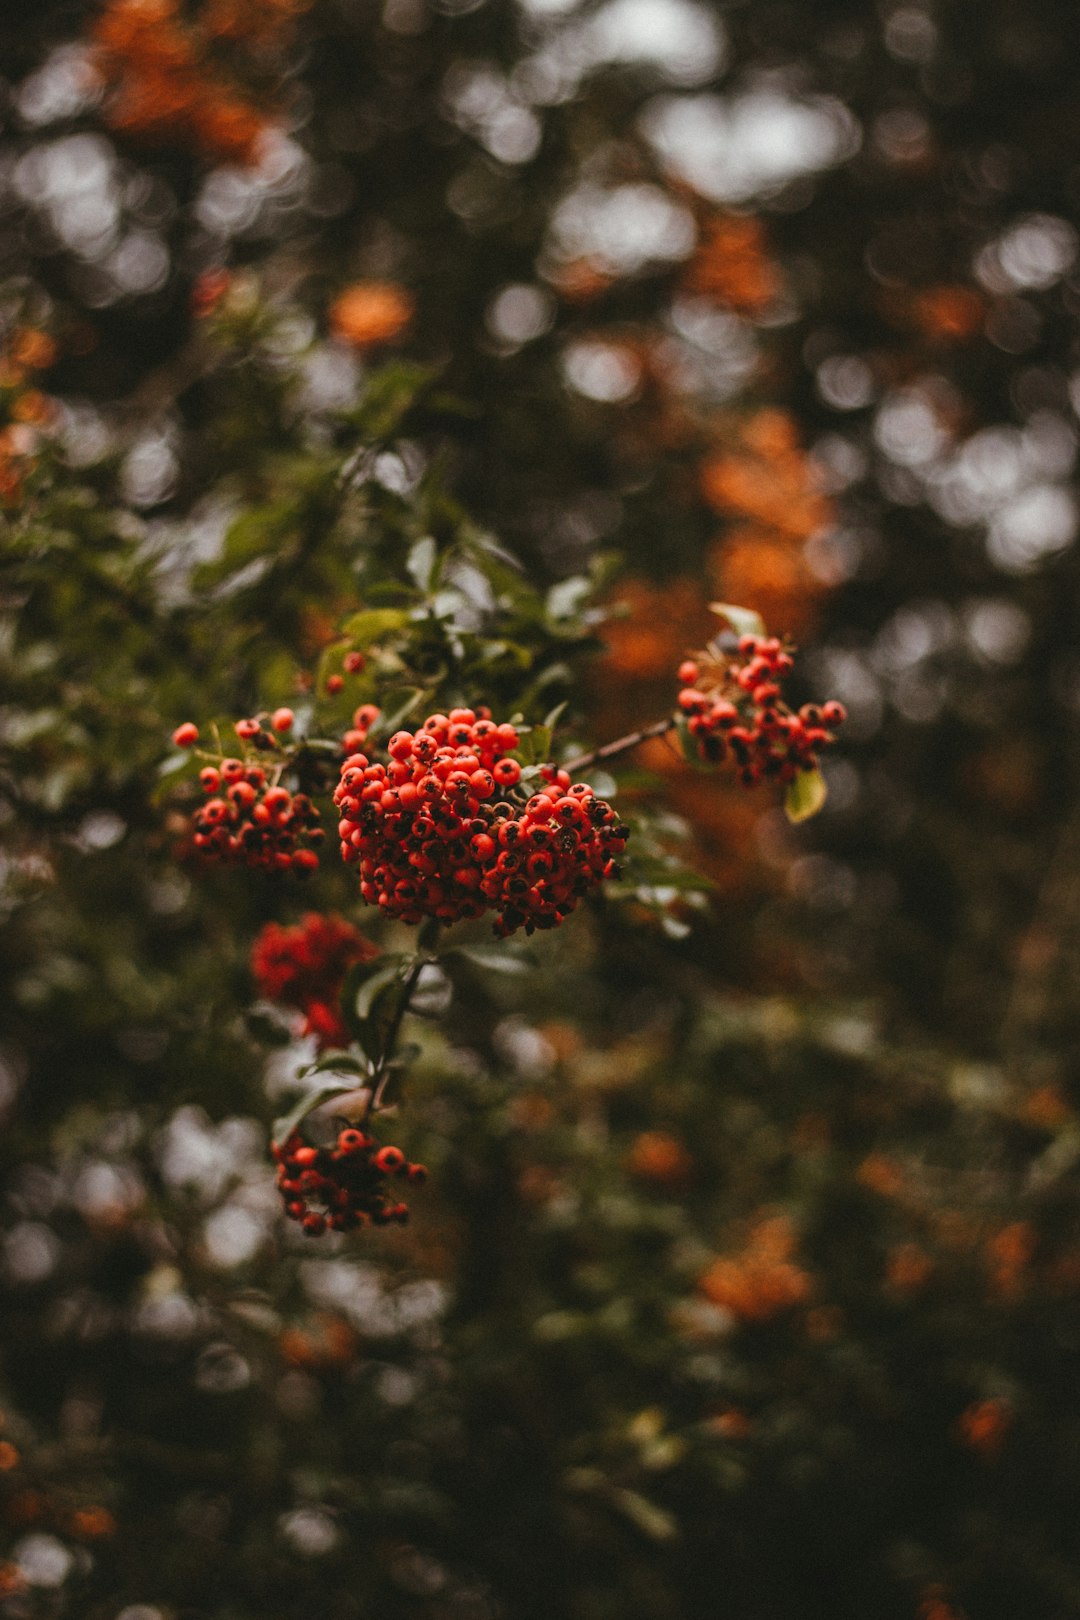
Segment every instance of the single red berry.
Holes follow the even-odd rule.
[[[366,665],[366,659],[363,653],[356,651],[351,651],[345,655],[343,662],[345,671],[350,674],[356,674],[362,672]]]
[[[294,713],[289,707],[281,707],[274,711],[271,722],[275,731],[284,733],[292,729],[295,719]]]
[[[261,727],[258,721],[247,717],[236,722],[234,729],[237,736],[243,740],[249,740],[259,735]]]
[[[700,672],[698,664],[692,660],[687,660],[680,664],[677,674],[680,686],[687,687],[695,687],[699,678]]]
[[[374,1163],[379,1170],[386,1174],[393,1174],[400,1170],[405,1163],[405,1156],[397,1146],[389,1145],[380,1149],[374,1156]]]
[[[220,786],[220,773],[213,766],[207,766],[200,773],[199,779],[204,791],[211,794],[216,793]]]
[[[174,745],[181,748],[189,748],[197,742],[199,737],[199,730],[193,722],[184,722],[173,732],[172,739]]]
[[[344,679],[340,674],[334,673],[327,677],[326,684],[327,693],[331,695],[336,695],[341,692],[344,686]]]

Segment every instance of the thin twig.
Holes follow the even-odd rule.
[[[404,1019],[424,967],[434,959],[426,954],[417,956],[404,980],[403,989],[393,1016],[379,1063],[372,1076],[373,1090],[367,1111],[368,1115],[377,1112],[382,1104],[383,1097],[393,1071],[391,1066]]]
[[[571,774],[588,768],[601,761],[615,757],[638,746],[643,742],[652,738],[663,736],[675,728],[677,721],[673,715],[663,719],[563,763],[560,767]]]

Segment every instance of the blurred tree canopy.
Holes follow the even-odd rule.
[[[1066,1620],[1080,1615],[1080,1187],[1077,420],[1080,403],[1080,11],[1056,0],[739,0],[9,0],[0,13],[0,755],[2,1027],[0,1031],[0,1613],[4,1620],[699,1620]],[[201,869],[187,849],[191,764],[167,745],[173,728],[285,705],[339,735],[361,702],[474,703],[553,732],[562,760],[670,711],[679,662],[713,632],[712,599],[744,604],[800,644],[798,700],[839,697],[850,713],[818,820],[794,829],[766,788],[745,796],[656,740],[591,778],[634,827],[625,873],[551,935],[496,947],[478,924],[424,981],[395,1136],[432,1168],[406,1228],[309,1241],[282,1222],[266,1140],[319,1046],[299,1012],[262,999],[251,946],[267,923],[345,914],[390,956],[411,931],[359,908],[355,878],[330,856],[311,882]]]

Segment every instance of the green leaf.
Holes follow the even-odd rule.
[[[827,786],[821,771],[817,768],[800,772],[788,786],[785,799],[785,812],[791,822],[797,824],[809,819],[819,812],[826,800]]]
[[[433,382],[436,374],[431,368],[410,362],[394,362],[372,377],[355,417],[363,428],[366,437],[384,441],[396,433],[408,413]]]
[[[351,616],[342,627],[342,633],[354,647],[361,648],[369,645],[391,632],[402,628],[408,623],[409,615],[407,609],[391,608],[380,608],[363,610]]]
[[[370,974],[358,987],[352,1006],[352,1011],[358,1019],[363,1020],[369,1016],[373,1003],[380,991],[400,979],[404,957],[396,956],[392,963],[386,963],[384,958],[379,960],[385,964],[376,971]]]
[[[418,706],[425,695],[425,688],[400,688],[384,695],[384,712],[380,717],[376,729],[380,734],[396,732]]]
[[[520,741],[515,757],[524,765],[532,765],[550,762],[551,755],[552,732],[550,727],[541,724],[526,728],[520,728]]]
[[[391,1028],[394,1024],[405,988],[400,979],[395,978],[378,986],[370,998],[367,1013],[357,1021],[356,1028],[357,1039],[374,1065],[379,1066],[384,1058]]]
[[[709,604],[710,611],[725,619],[736,634],[740,637],[744,635],[765,636],[766,628],[761,616],[753,610],[731,604],[714,602]]]
[[[409,551],[406,565],[409,573],[421,591],[427,592],[430,586],[437,558],[437,544],[432,536],[424,536],[413,545]]]
[[[488,946],[478,945],[474,946],[458,946],[445,953],[446,958],[459,958],[485,971],[510,975],[519,975],[533,971],[534,964],[513,950],[496,945]]]
[[[354,1080],[348,1083],[336,1082],[327,1082],[302,1095],[287,1114],[274,1121],[272,1141],[279,1145],[285,1142],[309,1114],[333,1097],[356,1091],[357,1087]]]

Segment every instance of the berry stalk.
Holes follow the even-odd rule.
[[[677,721],[673,715],[662,719],[563,763],[561,768],[571,775],[605,760],[616,757],[637,747],[646,740],[664,735],[675,728]]]

